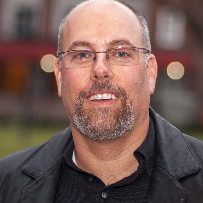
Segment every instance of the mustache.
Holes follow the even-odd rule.
[[[78,100],[80,100],[86,98],[88,94],[90,94],[95,91],[102,91],[104,90],[109,91],[115,94],[116,94],[117,97],[127,98],[127,95],[124,89],[115,85],[110,81],[107,81],[109,80],[103,82],[97,81],[96,81],[89,87],[81,91],[78,95]]]

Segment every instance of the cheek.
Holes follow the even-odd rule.
[[[77,71],[76,71],[73,69],[63,69],[62,76],[62,84],[61,88],[62,98],[63,103],[66,113],[70,120],[71,120],[71,116],[77,95],[79,92],[80,91],[79,86],[80,86],[79,79],[80,79],[78,76]]]
[[[66,109],[66,113],[68,110],[70,115],[70,111],[71,113],[74,105],[75,105],[76,99],[78,95],[81,91],[82,90],[88,87],[88,78],[89,78],[88,69],[63,69],[63,71],[62,76],[63,74],[62,81],[62,97],[63,103]]]
[[[119,78],[118,76],[119,85],[124,88],[127,92],[127,94],[132,98],[130,99],[135,99],[135,97],[139,97],[137,96],[141,94],[141,92],[146,90],[148,86],[147,73],[145,70],[144,72],[141,66],[140,68],[134,67],[124,67],[126,68],[121,70],[118,72]]]
[[[148,110],[150,98],[149,87],[148,79],[147,70],[145,72],[143,68],[145,68],[147,67],[128,67],[128,68],[121,72],[120,70],[120,74],[118,80],[121,85],[125,90],[132,102],[134,110],[134,112],[144,112],[147,108]]]
[[[64,69],[63,74],[62,85],[63,91],[67,93],[73,95],[71,94],[76,94],[82,90],[84,85],[86,84],[86,78],[88,74],[87,73],[84,69]]]

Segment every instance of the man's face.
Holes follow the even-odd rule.
[[[128,131],[132,131],[134,128],[138,128],[147,117],[148,113],[150,92],[153,94],[156,76],[156,67],[153,66],[155,58],[151,57],[148,67],[145,63],[145,57],[143,52],[140,52],[139,61],[136,65],[125,66],[111,65],[107,59],[106,54],[102,53],[96,54],[96,59],[93,65],[83,68],[67,68],[62,58],[61,70],[56,62],[55,72],[57,80],[59,94],[62,98],[65,109],[70,121],[72,129],[74,128],[96,140],[114,139],[123,135]],[[143,47],[141,37],[141,28],[138,20],[134,14],[126,8],[118,3],[113,2],[99,1],[97,2],[89,2],[73,11],[64,27],[62,47],[63,51],[72,50],[82,50],[90,49],[96,51],[105,51],[110,48],[114,48],[120,46],[130,46]]]

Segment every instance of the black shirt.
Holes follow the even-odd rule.
[[[126,203],[146,203],[148,198],[149,188],[150,184],[150,180],[153,170],[155,154],[155,132],[153,123],[151,118],[147,137],[139,148],[135,150],[134,154],[137,158],[139,162],[139,166],[136,172],[129,176],[113,184],[107,186],[97,177],[80,169],[72,162],[72,157],[74,146],[73,140],[69,145],[65,151],[63,156],[62,163],[62,168],[61,175],[55,199],[55,203],[113,203],[117,203],[121,202]]]

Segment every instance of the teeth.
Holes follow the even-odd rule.
[[[98,95],[94,95],[94,98],[98,100],[101,100],[102,98],[102,94],[96,94]]]
[[[107,99],[111,99],[112,98],[111,94],[107,94]]]
[[[100,100],[104,99],[105,100],[110,100],[110,99],[114,100],[118,98],[113,94],[107,93],[103,93],[105,94],[100,94],[92,95],[91,97],[87,98],[92,101],[95,100]]]
[[[107,93],[104,93],[102,97],[103,99],[107,99]]]
[[[112,98],[113,100],[116,99],[115,95],[112,95]]]

